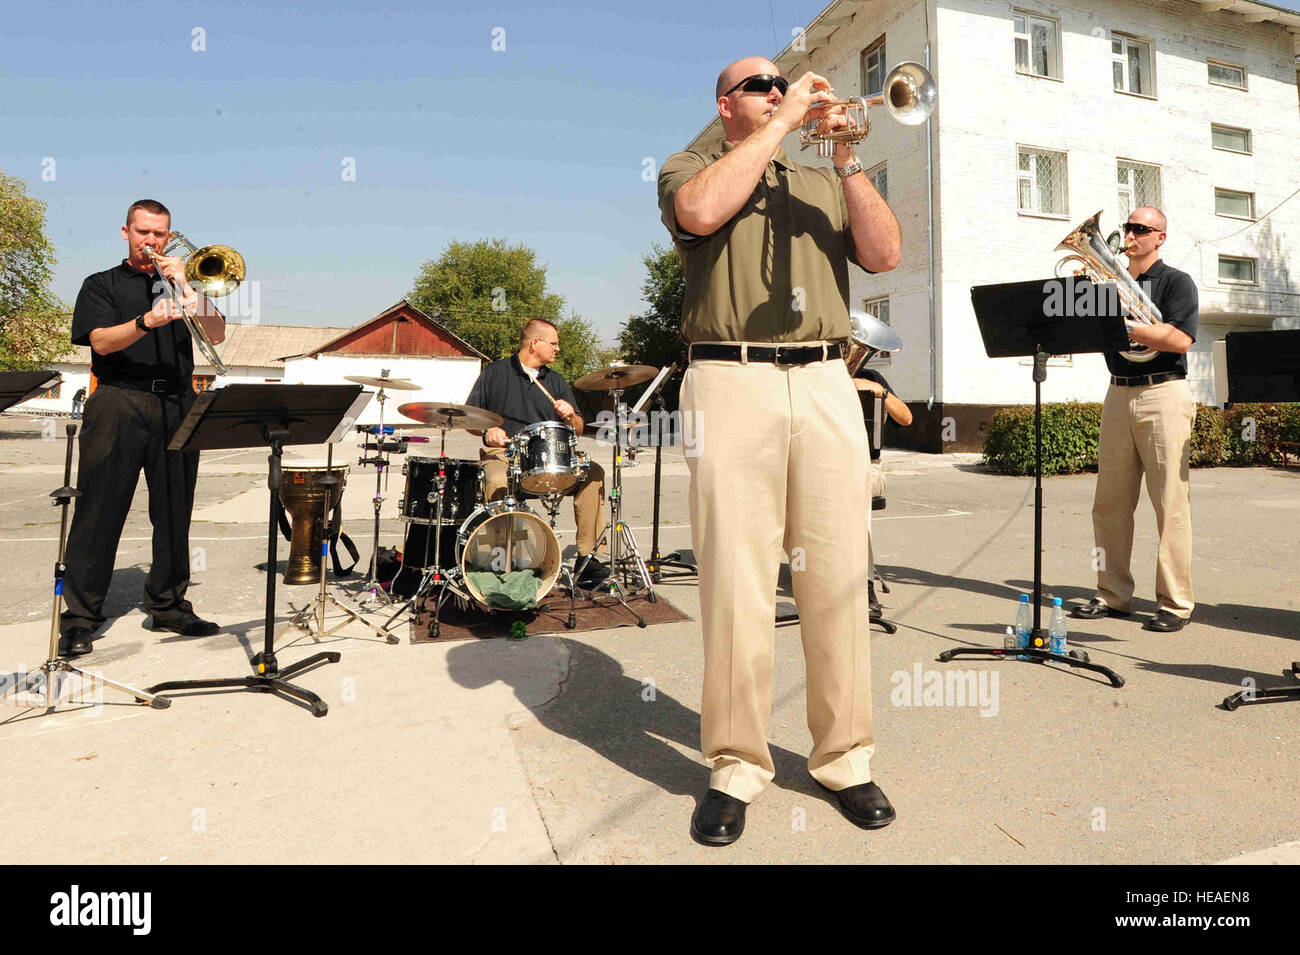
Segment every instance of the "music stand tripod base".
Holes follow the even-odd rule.
[[[937,658],[939,662],[948,662],[958,656],[987,656],[1030,663],[1042,663],[1053,662],[1062,663],[1074,668],[1084,669],[1104,675],[1113,687],[1120,688],[1125,685],[1125,679],[1106,666],[1092,663],[1085,651],[1073,650],[1064,655],[1033,647],[1018,648],[972,647],[961,647],[942,651]]]
[[[1221,706],[1228,711],[1233,711],[1243,704],[1250,704],[1264,702],[1268,700],[1277,701],[1289,699],[1300,699],[1300,683],[1271,687],[1266,687],[1240,691],[1224,699]],[[1293,661],[1289,672],[1292,677],[1300,680],[1300,661]]]

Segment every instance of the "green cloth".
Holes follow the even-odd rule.
[[[679,188],[734,147],[731,143],[720,142],[672,155],[662,166],[658,183],[660,212],[679,252],[685,275],[682,336],[687,343],[704,341],[795,342],[846,339],[850,333],[848,310],[849,283],[848,262],[857,260],[843,190],[832,167],[794,164],[782,149],[770,160],[750,199],[733,218],[709,236],[694,236],[678,227],[673,205]]]
[[[532,570],[520,570],[507,573],[499,573],[488,571],[471,571],[467,573],[467,578],[479,591],[489,606],[496,609],[517,610],[531,609],[536,606],[539,586],[539,577]]]

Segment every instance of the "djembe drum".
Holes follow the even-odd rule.
[[[286,585],[317,584],[320,579],[322,554],[322,521],[328,521],[330,512],[337,506],[343,494],[349,469],[346,465],[329,468],[322,466],[283,467],[280,500],[291,521],[290,548],[283,581]],[[323,485],[319,482],[328,473],[339,479],[336,485]]]

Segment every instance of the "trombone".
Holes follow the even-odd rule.
[[[246,270],[243,256],[232,248],[224,245],[213,245],[197,248],[181,233],[172,231],[167,238],[162,252],[158,253],[149,245],[144,246],[144,252],[149,256],[175,305],[180,312],[193,339],[203,357],[211,364],[219,375],[228,374],[228,369],[221,360],[201,321],[186,309],[180,291],[158,266],[157,260],[179,248],[186,249],[185,282],[202,295],[222,296],[234,291],[245,278]]]
[[[895,120],[904,125],[919,125],[927,120],[937,100],[937,87],[930,71],[915,61],[904,61],[897,64],[885,78],[881,94],[819,103],[814,109],[843,107],[848,121],[846,126],[825,133],[819,130],[825,118],[806,121],[799,132],[800,149],[816,144],[819,158],[830,158],[835,143],[859,143],[868,136],[871,128],[867,112],[870,107],[884,105]]]

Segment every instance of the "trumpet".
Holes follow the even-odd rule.
[[[197,248],[180,232],[172,232],[168,236],[161,254],[148,245],[144,246],[144,252],[150,257],[173,302],[179,311],[199,351],[220,375],[228,374],[228,369],[221,360],[214,345],[200,321],[186,309],[181,292],[158,266],[158,259],[182,248],[186,249],[185,282],[201,294],[221,296],[234,291],[244,280],[246,273],[245,262],[241,254],[232,248],[224,245],[213,245]]]
[[[911,61],[904,61],[897,64],[885,78],[881,94],[819,103],[814,109],[843,108],[848,122],[846,126],[827,132],[820,131],[825,119],[810,120],[804,123],[799,133],[800,149],[816,144],[819,158],[830,158],[835,143],[859,143],[870,134],[869,108],[884,105],[895,120],[904,125],[918,125],[926,121],[933,109],[937,98],[937,87],[931,73],[921,64]]]

